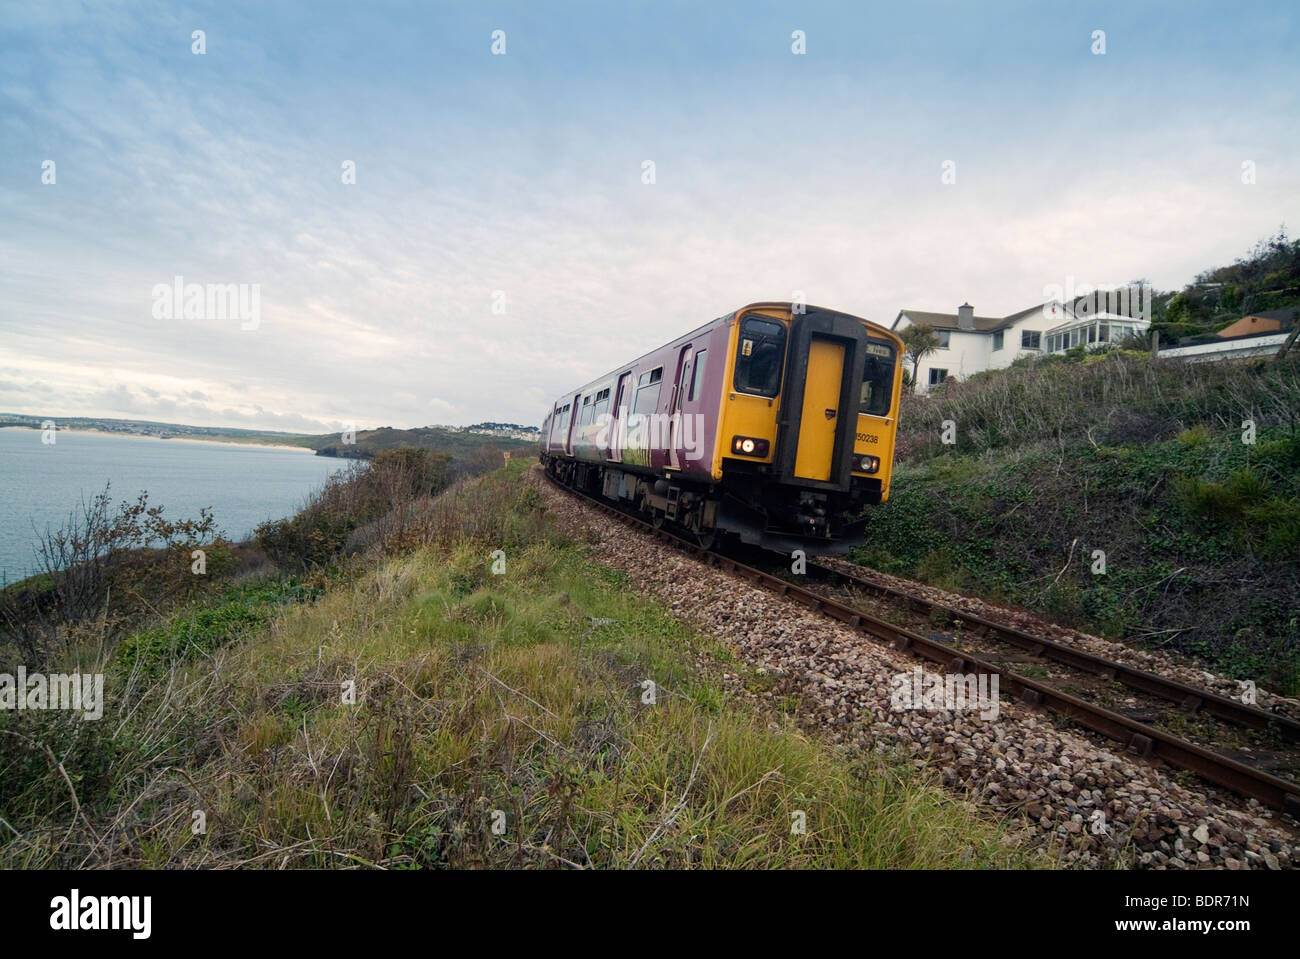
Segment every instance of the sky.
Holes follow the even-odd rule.
[[[98,416],[302,432],[500,421],[539,424],[552,398],[743,304],[797,297],[889,325],[902,308],[950,312],[967,300],[979,315],[1004,315],[1042,302],[1044,287],[1146,281],[1173,290],[1300,219],[1300,31],[1295,3],[547,3],[54,3],[0,3],[0,411],[56,416]],[[251,311],[237,317],[166,301],[177,276],[187,285],[243,287]]]

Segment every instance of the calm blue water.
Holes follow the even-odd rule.
[[[168,519],[197,518],[200,507],[212,506],[216,524],[229,538],[245,539],[260,522],[293,514],[312,490],[319,487],[330,473],[346,467],[349,461],[317,456],[305,451],[103,434],[57,432],[54,445],[43,445],[39,429],[0,428],[0,581],[14,582],[34,571],[35,528],[43,532],[48,524],[56,529],[65,525],[70,512],[110,483],[113,502],[133,501],[141,490],[148,490],[150,506],[163,506]]]

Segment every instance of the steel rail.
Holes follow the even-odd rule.
[[[1176,767],[1191,771],[1209,781],[1300,819],[1300,786],[1076,697],[973,656],[957,652],[948,645],[873,616],[818,593],[715,552],[563,484],[543,472],[554,486],[596,507],[625,524],[679,547],[709,564],[836,619],[859,632],[940,665],[952,673],[980,671],[999,676],[1000,691],[1005,690],[1028,705],[1041,707],[1066,717],[1127,747],[1128,751],[1143,758],[1156,758]]]
[[[975,635],[1004,641],[1027,651],[1036,658],[1044,658],[1102,677],[1180,705],[1191,713],[1201,710],[1218,718],[1243,726],[1260,730],[1275,730],[1291,741],[1300,743],[1300,721],[1246,704],[1221,695],[1033,635],[964,610],[908,593],[900,589],[875,582],[810,559],[809,568],[830,576],[838,581],[881,594],[923,613],[940,611],[953,620],[972,627]]]

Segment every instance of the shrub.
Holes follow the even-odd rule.
[[[1206,435],[1237,434],[1244,419],[1251,419],[1258,429],[1285,425],[1293,438],[1300,432],[1300,355],[1280,362],[1230,362],[1187,364],[1174,360],[1153,360],[1147,355],[1121,350],[1105,354],[1094,364],[1040,361],[949,384],[941,392],[924,400],[908,395],[901,405],[898,457],[915,461],[953,450],[939,442],[944,419],[957,423],[957,452],[965,453],[1051,441],[1065,444],[1076,439],[1097,443],[1163,440],[1190,426],[1189,443],[1200,443]]]
[[[332,475],[295,516],[262,524],[256,531],[257,542],[277,566],[295,573],[328,566],[344,555],[386,537],[404,522],[404,514],[417,502],[445,489],[450,473],[451,455],[408,446],[380,451],[373,459]],[[369,525],[365,532],[352,536]]]
[[[116,638],[133,618],[189,600],[236,565],[230,543],[219,535],[210,509],[201,509],[198,519],[168,520],[163,507],[149,505],[147,492],[141,492],[134,502],[121,502],[114,510],[109,486],[81,505],[60,529],[47,528],[37,547],[39,575],[0,592],[0,639],[12,643],[26,662],[44,662],[56,644],[67,647],[74,627],[94,620],[104,638]],[[192,553],[198,548],[206,554],[205,576],[192,573]]]

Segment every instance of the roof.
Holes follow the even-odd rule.
[[[925,325],[934,329],[960,331],[957,314],[938,313],[906,309],[899,312],[891,328],[896,328],[899,319],[905,314],[914,325]],[[1049,300],[1005,317],[974,317],[974,330],[966,332],[992,333],[1006,328],[1034,313],[1042,311],[1043,306],[1053,302]]]
[[[1296,318],[1297,312],[1300,312],[1300,306],[1292,306],[1273,310],[1252,312],[1243,315],[1242,319],[1255,318],[1281,321],[1285,325]]]
[[[1209,334],[1204,334],[1200,336],[1181,338],[1176,345],[1180,346],[1198,344],[1227,343],[1244,340],[1258,339],[1265,337],[1273,337],[1286,334],[1288,330],[1270,330],[1225,337]]]
[[[935,329],[944,329],[959,330],[957,314],[935,313],[908,309],[900,310],[899,317],[906,315],[914,325],[925,325]],[[1004,320],[1000,318],[974,316],[975,332],[991,332],[1004,324]],[[897,317],[894,325],[897,326]]]

